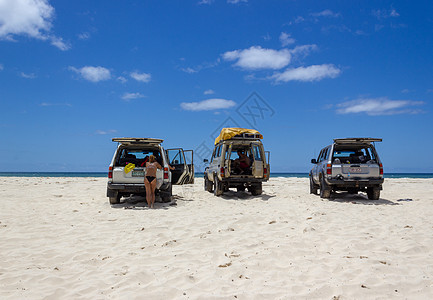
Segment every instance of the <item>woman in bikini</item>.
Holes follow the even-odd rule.
[[[148,205],[149,208],[154,208],[156,183],[157,185],[156,175],[157,169],[162,169],[162,166],[157,162],[155,157],[154,155],[150,155],[149,157],[149,161],[147,161],[145,167],[146,167],[146,171],[144,179],[144,181],[146,192],[146,198]]]

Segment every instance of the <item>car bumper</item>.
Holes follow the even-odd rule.
[[[360,187],[360,188],[367,187],[375,187],[380,186],[380,188],[384,181],[384,179],[383,178],[373,179],[359,179],[353,178],[355,179],[325,179],[326,183],[331,186],[348,188],[353,187],[355,188]]]
[[[239,177],[230,177],[228,178],[223,178],[222,177],[221,182],[227,183],[225,182],[234,183],[257,183],[264,182],[268,180],[268,178],[262,178],[244,177],[245,178]]]
[[[109,182],[107,185],[107,197],[114,197],[115,194],[120,193],[135,193],[139,194],[141,193],[145,193],[145,188],[144,184],[118,184]],[[160,188],[155,190],[156,194],[171,194],[170,189],[171,183],[163,183]]]

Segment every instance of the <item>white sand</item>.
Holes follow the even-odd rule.
[[[134,198],[116,207],[110,206],[106,197],[106,178],[14,178],[0,177],[0,299],[433,299],[433,179],[387,179],[379,201],[369,201],[364,194],[352,195],[326,200],[308,193],[308,179],[286,178],[273,178],[264,185],[264,195],[255,197],[242,193],[231,192],[219,198],[203,190],[203,179],[196,179],[196,185],[174,187],[178,206],[156,204],[156,210],[146,209],[143,202],[133,203]]]

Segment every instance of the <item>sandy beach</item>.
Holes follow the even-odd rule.
[[[57,178],[1,177],[0,182],[0,299],[433,299],[433,179],[386,179],[380,201],[369,201],[364,194],[354,195],[342,194],[327,201],[309,193],[308,178],[273,178],[263,186],[264,195],[254,197],[245,192],[230,192],[218,198],[203,190],[203,180],[197,177],[195,185],[176,186],[173,190],[178,205],[158,204],[154,210],[148,210],[141,197],[129,198],[119,205],[110,207],[106,194],[106,178]]]

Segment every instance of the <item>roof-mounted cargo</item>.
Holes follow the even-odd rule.
[[[129,138],[123,137],[125,138],[113,138],[112,141],[115,142],[128,145],[133,144],[161,144],[163,141],[163,139],[145,138]]]
[[[382,142],[382,139],[380,138],[344,138],[340,139],[334,139],[334,142],[337,144],[344,144],[365,143],[370,144],[368,143],[377,142]]]
[[[256,140],[263,139],[263,137],[258,131],[253,129],[237,128],[223,128],[221,131],[220,135],[215,139],[215,144],[218,144],[220,141],[233,139],[252,140]]]

